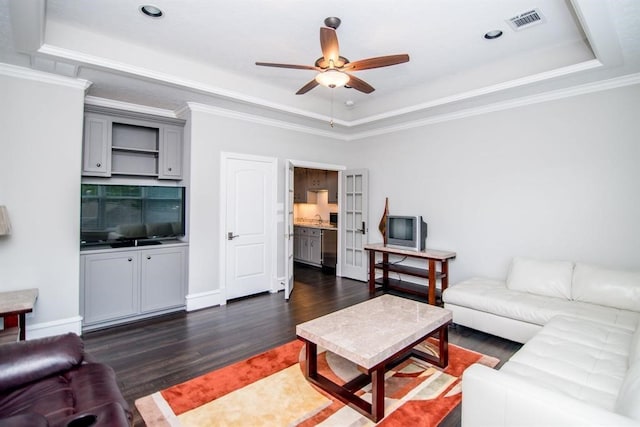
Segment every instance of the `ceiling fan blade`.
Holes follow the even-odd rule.
[[[389,66],[407,62],[409,61],[409,54],[399,54],[397,55],[393,55],[378,57],[371,58],[350,62],[340,69],[346,71],[356,71]]]
[[[327,27],[320,27],[320,42],[323,55],[324,59],[329,67],[332,60],[334,64],[338,62],[339,58],[339,47],[338,40],[335,29]]]
[[[255,64],[259,66],[275,67],[282,68],[300,69],[307,70],[311,70],[322,71],[318,67],[306,65],[284,64],[276,63],[256,62]]]
[[[296,92],[296,95],[299,95],[307,93],[309,91],[319,85],[319,83],[314,79],[313,79]]]
[[[346,74],[351,78],[347,84],[348,86],[353,88],[364,93],[368,94],[374,91],[375,89],[370,85],[364,81],[358,78],[353,75],[346,73],[344,74]]]

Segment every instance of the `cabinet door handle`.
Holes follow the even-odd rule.
[[[150,260],[151,258],[151,256],[147,256],[147,259]]]
[[[128,261],[131,262],[132,260],[132,258],[128,258]]]
[[[170,167],[169,166],[168,171],[172,171],[172,168]]]
[[[100,168],[101,167],[101,163],[97,163],[96,166],[96,167]]]

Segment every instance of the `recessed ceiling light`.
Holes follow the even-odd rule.
[[[500,30],[491,30],[484,34],[484,38],[490,40],[498,38],[501,36],[502,36],[503,32]]]
[[[159,18],[163,16],[163,14],[162,10],[155,6],[151,5],[141,5],[139,9],[142,13],[150,17],[155,18]]]

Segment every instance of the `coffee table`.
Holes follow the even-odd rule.
[[[377,423],[384,417],[384,377],[386,371],[412,356],[429,362],[441,367],[448,366],[448,326],[452,320],[452,313],[448,310],[411,300],[391,295],[384,295],[295,326],[296,334],[306,345],[306,359],[305,376],[309,381]],[[340,386],[317,372],[317,345],[358,365],[363,374]],[[437,334],[439,341],[439,358],[413,348],[430,336]],[[368,403],[354,393],[368,383],[372,385],[372,403]]]

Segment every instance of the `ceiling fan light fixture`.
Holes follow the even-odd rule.
[[[334,69],[329,69],[316,75],[315,79],[318,83],[322,85],[330,88],[343,87],[349,82],[350,78],[347,74]]]

